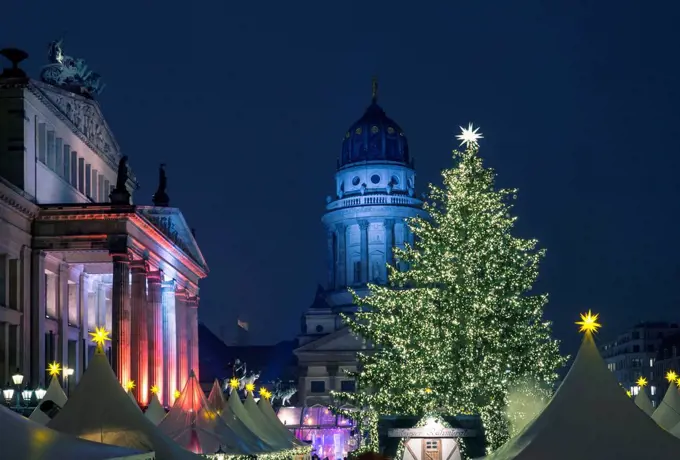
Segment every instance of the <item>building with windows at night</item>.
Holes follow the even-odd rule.
[[[387,281],[387,264],[394,264],[393,249],[414,240],[405,220],[424,213],[421,200],[415,196],[415,172],[405,133],[396,122],[389,118],[377,102],[377,84],[374,80],[372,100],[365,112],[345,133],[335,175],[335,194],[327,198],[326,211],[321,220],[327,233],[328,276],[326,285],[318,287],[314,302],[304,316],[296,350],[299,374],[297,403],[309,409],[302,409],[302,433],[313,442],[321,457],[337,458],[348,449],[350,427],[344,419],[340,426],[319,428],[314,421],[323,418],[324,423],[338,418],[316,416],[325,413],[323,407],[331,403],[330,391],[353,391],[354,381],[345,374],[357,369],[357,353],[367,346],[354,336],[343,323],[339,314],[357,311],[348,289],[352,288],[360,295],[367,294],[367,282],[381,284]]]
[[[107,124],[95,97],[103,89],[98,75],[88,70],[83,60],[63,55],[60,41],[50,45],[47,65],[43,67],[39,81],[29,78],[19,65],[27,56],[25,52],[9,48],[0,52],[11,63],[0,76],[0,381],[3,385],[18,368],[32,387],[45,386],[47,364],[54,361],[74,371],[64,384],[75,385],[95,350],[88,333],[101,326],[113,332],[107,353],[121,383],[135,381],[135,395],[141,404],[147,403],[150,386],[157,385],[161,401],[172,405],[175,389],[181,389],[192,369],[199,373],[197,318],[199,281],[208,275],[208,266],[180,210],[169,206],[164,169],[160,168],[160,183],[151,206],[134,205],[133,198],[138,183]]]

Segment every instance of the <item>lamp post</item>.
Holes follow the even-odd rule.
[[[63,370],[64,382],[66,386],[67,392],[67,396],[70,397],[70,386],[69,377],[73,375],[74,373],[74,369],[68,367],[64,367]]]
[[[12,381],[13,387],[8,384],[8,387],[3,391],[3,395],[5,398],[9,406],[14,410],[20,413],[22,408],[21,401],[21,395],[22,397],[21,386],[25,377],[18,370],[12,376]],[[29,400],[24,399],[26,403]],[[12,401],[14,403],[12,406]],[[16,399],[14,398],[16,395]]]
[[[40,387],[39,387],[35,390],[35,394],[37,402],[40,403],[40,402],[44,397],[46,393],[46,390]]]

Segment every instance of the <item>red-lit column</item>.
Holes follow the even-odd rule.
[[[199,359],[198,326],[198,314],[199,296],[192,296],[187,299],[187,327],[189,339],[189,348],[188,352],[189,356],[189,369],[193,371],[198,382],[200,382],[199,367]]]
[[[162,318],[163,340],[163,357],[165,365],[164,386],[165,384],[165,399],[168,405],[172,406],[175,400],[174,393],[177,389],[177,346],[176,323],[175,298],[175,281],[169,281],[162,284]]]
[[[160,402],[164,404],[166,394],[164,392],[164,370],[163,347],[162,297],[162,291],[161,287],[162,271],[151,271],[147,273],[148,290],[147,301],[147,332],[149,343],[149,353],[148,358],[150,386],[156,386],[159,390],[157,395]]]
[[[113,263],[112,311],[111,365],[117,376],[119,381],[123,384],[130,380],[130,275],[129,256],[127,252],[125,253],[112,253]]]
[[[147,316],[146,279],[147,269],[145,261],[141,260],[132,261],[130,267],[132,276],[131,295],[131,380],[136,383],[133,393],[136,399],[143,405],[148,404],[148,388],[149,364],[148,360],[149,350]]]
[[[177,366],[178,389],[182,391],[189,377],[188,364],[188,353],[187,314],[186,308],[187,295],[185,289],[178,289],[175,293],[176,325],[177,329],[177,342],[178,346],[177,355]]]

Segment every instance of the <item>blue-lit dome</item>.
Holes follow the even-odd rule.
[[[388,161],[409,164],[409,153],[407,140],[403,131],[398,124],[389,118],[378,104],[376,96],[377,88],[374,81],[373,98],[372,103],[366,110],[363,116],[348,129],[343,140],[341,156],[338,167],[342,167],[351,164],[368,161]]]

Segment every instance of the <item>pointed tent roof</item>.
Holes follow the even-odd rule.
[[[680,440],[661,429],[647,416],[637,408],[620,388],[613,374],[607,368],[598,351],[591,334],[587,332],[571,369],[560,387],[543,411],[525,429],[490,456],[486,460],[542,460],[546,458],[553,460],[599,460],[605,458],[615,458],[619,460],[628,460],[660,458],[674,458],[680,449]]]
[[[637,406],[639,408],[648,415],[650,416],[654,413],[654,408],[644,388],[645,387],[640,387],[639,393],[635,398],[635,403]]]
[[[122,447],[105,445],[84,440],[55,431],[21,416],[4,407],[0,407],[0,445],[2,445],[3,458],[10,458],[14,460],[59,460],[68,458],[88,460],[123,459],[136,460],[153,460],[153,453],[145,453]]]
[[[51,416],[47,414],[56,415],[57,410],[54,410],[54,404],[60,409],[64,407],[68,399],[59,382],[58,377],[53,376],[43,398],[28,418],[45,426],[51,419]]]
[[[185,450],[161,432],[141,412],[130,399],[116,377],[101,346],[98,346],[93,357],[66,405],[54,419],[48,424],[50,428],[77,436],[81,438],[103,443],[134,448],[141,450],[155,451],[157,460],[199,460],[197,456]]]
[[[225,402],[221,386],[220,385],[218,379],[215,379],[212,387],[208,397],[208,401],[211,406],[212,407],[219,412],[221,412]]]
[[[255,431],[251,428],[254,424],[248,416],[236,390],[233,390],[224,405],[221,416],[232,429],[238,434],[240,438],[246,440],[248,444],[256,447],[261,452],[271,452],[275,450],[272,446],[263,439],[259,437]]]
[[[256,432],[260,437],[264,439],[273,447],[277,450],[284,450],[296,447],[287,437],[283,437],[281,433],[274,429],[267,421],[255,402],[252,392],[248,392],[243,407],[250,418],[254,423],[257,430]]]
[[[672,381],[662,401],[652,415],[652,419],[661,427],[669,431],[675,427],[680,421],[680,393],[677,386]]]
[[[135,405],[140,411],[141,412],[142,410],[137,401],[132,391],[131,390],[127,390],[127,393],[128,395]]]
[[[144,414],[145,414],[146,418],[156,425],[160,424],[160,423],[166,415],[165,409],[163,407],[160,403],[156,394],[152,394],[150,402]]]
[[[236,455],[248,455],[253,453],[252,448],[235,434],[213,408],[209,404],[192,370],[190,376],[183,390],[166,416],[158,426],[160,430],[186,449],[200,454],[213,454],[221,448],[224,452]]]
[[[258,407],[262,413],[265,420],[271,427],[283,434],[283,436],[297,446],[306,446],[307,444],[297,439],[293,434],[280,420],[273,409],[269,400],[262,397],[258,403]]]

